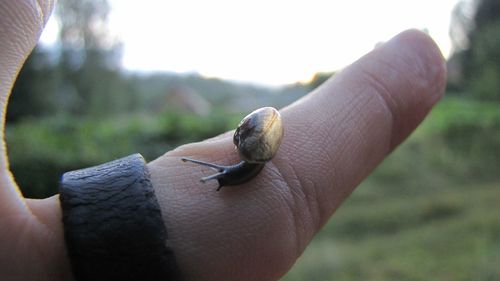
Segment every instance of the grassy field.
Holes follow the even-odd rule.
[[[340,209],[310,245],[293,268],[283,279],[287,281],[298,280],[500,280],[500,183],[493,184],[471,185],[440,189],[418,195],[410,194],[391,195],[380,187],[368,183],[362,185]]]
[[[412,137],[385,160],[382,164],[351,196],[341,207],[309,246],[291,270],[282,280],[286,281],[309,280],[500,280],[500,162],[499,153],[500,147],[498,121],[500,110],[499,105],[472,104],[450,99],[438,107]]]

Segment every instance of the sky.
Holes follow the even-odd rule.
[[[109,0],[112,8],[109,18],[109,30],[124,44],[122,63],[125,69],[135,71],[163,71],[183,73],[196,73],[206,76],[271,86],[276,86],[310,80],[316,72],[329,72],[341,69],[371,50],[378,43],[386,41],[403,30],[410,28],[425,29],[437,43],[444,55],[448,56],[451,48],[449,27],[452,10],[459,0],[350,0],[254,0],[250,1],[222,0],[205,1],[201,0],[140,0]],[[53,42],[57,35],[57,24],[53,18],[42,36],[42,42]]]

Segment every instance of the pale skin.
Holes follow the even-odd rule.
[[[203,142],[185,145],[167,153],[148,164],[157,196],[180,268],[187,280],[277,280],[289,270],[316,233],[360,182],[400,143],[413,131],[444,93],[446,75],[445,63],[435,43],[426,35],[412,29],[402,33],[363,57],[305,97],[281,110],[285,129],[285,135],[279,151],[256,178],[240,186],[226,188],[215,193],[216,183],[201,184],[198,179],[207,175],[207,169],[181,162],[179,157],[191,157],[215,163],[230,164],[240,161],[234,150],[230,133]],[[57,195],[43,200],[24,199],[9,171],[5,145],[2,145],[0,156],[0,280],[72,280],[62,232],[61,213]],[[0,4],[0,101],[4,118],[8,97],[18,72],[36,42],[53,6],[51,1],[3,0]],[[4,121],[0,135],[4,139]]]

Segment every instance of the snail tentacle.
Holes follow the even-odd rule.
[[[219,178],[227,173],[223,172],[220,172],[209,176],[203,177],[199,180],[204,183],[205,183],[205,182],[210,180]]]
[[[222,172],[227,166],[220,165],[212,163],[194,159],[185,157],[183,157],[180,159],[184,162],[190,162],[210,167],[220,172]]]

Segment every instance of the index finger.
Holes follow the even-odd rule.
[[[229,187],[221,192],[215,192],[216,184],[200,186],[199,179],[206,175],[206,168],[181,165],[180,157],[189,157],[225,165],[240,161],[229,134],[204,142],[186,145],[168,153],[149,164],[154,188],[163,211],[165,223],[171,234],[171,244],[178,258],[180,268],[192,280],[275,280],[285,273],[319,229],[356,185],[399,143],[415,128],[443,93],[446,73],[443,59],[433,41],[425,34],[415,31],[408,31],[401,34],[348,67],[312,93],[282,110],[285,133],[280,149],[274,159],[251,181],[237,187]]]
[[[332,212],[340,203],[376,166],[393,149],[413,131],[443,94],[446,82],[446,66],[441,54],[432,39],[422,32],[411,30],[402,33],[365,56],[325,83],[307,97],[284,109],[282,113],[287,129],[287,136],[281,147],[280,159],[276,162],[284,174],[295,180],[298,189],[302,190],[317,209],[312,217],[317,219],[317,226],[322,225]]]

